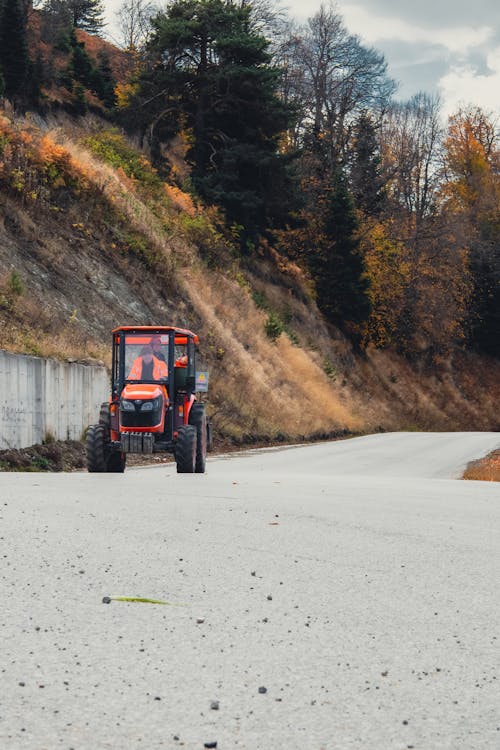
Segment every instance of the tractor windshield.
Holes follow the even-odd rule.
[[[125,336],[125,379],[130,381],[153,382],[151,381],[165,382],[168,378],[168,348],[169,334],[154,334],[132,333]]]

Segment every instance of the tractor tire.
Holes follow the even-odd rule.
[[[196,466],[196,458],[197,432],[196,427],[189,425],[184,425],[179,430],[175,448],[175,455],[177,466],[177,473],[194,473]]]
[[[110,473],[124,473],[126,464],[126,454],[114,451],[110,453],[107,462],[107,466],[106,471]]]
[[[108,438],[109,432],[101,422],[100,424],[90,426],[87,431],[86,443],[87,465],[88,471],[92,473],[124,473],[126,462],[126,455],[121,453],[110,451],[108,445]]]
[[[105,437],[106,433],[104,427],[101,423],[96,425],[92,425],[87,429],[86,444],[87,468],[90,473],[106,472],[107,458],[105,448]]]
[[[197,438],[196,454],[195,473],[205,473],[206,467],[207,441],[207,421],[205,409],[205,404],[200,402],[194,402],[191,408],[189,416],[189,424],[196,428]]]

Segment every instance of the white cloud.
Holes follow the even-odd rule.
[[[454,54],[466,54],[472,49],[485,44],[493,35],[494,31],[491,27],[483,26],[477,28],[462,26],[452,27],[430,28],[420,27],[400,19],[375,15],[358,5],[342,4],[342,12],[348,29],[362,37],[364,41],[375,46],[378,41],[395,39],[413,44],[418,43],[441,45]]]
[[[487,75],[479,74],[469,66],[453,66],[448,73],[439,80],[438,85],[444,103],[443,114],[447,116],[457,111],[460,105],[470,103],[482,107],[485,111],[500,110],[500,46],[487,54],[487,64],[492,74]]]

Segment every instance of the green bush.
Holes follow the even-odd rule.
[[[338,373],[336,369],[329,359],[328,361],[328,359],[324,361],[323,365],[323,369],[326,375],[333,381],[337,379]]]
[[[252,298],[257,308],[262,310],[267,311],[269,306],[265,297],[263,294],[253,289],[252,294]]]
[[[7,285],[9,290],[12,294],[16,296],[20,296],[24,293],[25,289],[24,284],[20,275],[16,270],[12,270],[8,279]]]
[[[272,311],[271,310],[264,326],[267,337],[273,342],[277,340],[284,330],[284,324],[279,315]]]
[[[115,127],[92,134],[86,137],[83,142],[86,147],[101,159],[115,168],[121,168],[128,177],[135,179],[144,186],[157,188],[161,186],[161,180],[144,155],[129,144],[124,136]]]

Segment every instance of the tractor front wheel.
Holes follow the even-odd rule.
[[[102,473],[106,472],[115,473],[123,473],[125,469],[126,455],[118,452],[111,452],[108,445],[109,441],[108,437],[109,433],[103,424],[99,423],[100,424],[92,425],[87,429],[86,444],[87,466],[89,472],[94,473]]]
[[[197,431],[195,427],[191,425],[184,425],[179,430],[175,446],[175,455],[177,466],[177,473],[194,473],[196,464]]]
[[[191,408],[189,416],[189,423],[195,427],[197,432],[197,444],[195,469],[196,473],[205,473],[206,465],[207,443],[207,421],[205,409],[205,404],[200,402],[194,402]]]

